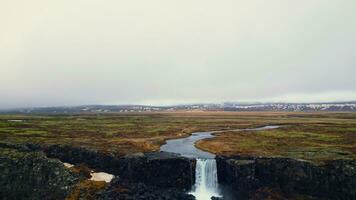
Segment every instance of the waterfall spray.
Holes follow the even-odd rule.
[[[217,174],[217,169],[216,160],[214,159],[206,159],[198,158],[197,160],[196,167],[195,176],[196,174],[196,179],[195,184],[191,193],[191,194],[195,196],[197,200],[205,200],[209,199],[214,196],[216,197],[220,197],[218,185]]]

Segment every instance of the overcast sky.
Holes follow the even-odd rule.
[[[0,108],[39,106],[92,104],[168,104],[202,102],[243,101],[290,101],[295,102],[356,100],[356,0],[350,0],[206,0],[111,0],[62,0],[58,1],[38,0],[0,0]]]

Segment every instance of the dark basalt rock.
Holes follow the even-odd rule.
[[[4,146],[0,148],[0,199],[4,199],[9,200],[14,199],[18,200],[22,199],[31,200],[43,199],[50,200],[57,200],[64,199],[70,192],[79,179],[76,175],[67,170],[59,160],[47,158],[43,152],[29,152],[11,148],[4,148]]]
[[[15,199],[39,199],[44,195],[50,193],[47,199],[51,199],[53,194],[54,199],[63,199],[69,192],[74,184],[78,181],[80,174],[76,174],[77,178],[68,171],[59,160],[50,158],[58,158],[63,162],[67,162],[78,166],[83,163],[93,169],[113,174],[121,180],[120,184],[129,187],[131,192],[129,196],[140,199],[139,194],[144,193],[144,199],[191,199],[189,194],[188,197],[184,192],[190,190],[195,181],[195,159],[191,159],[179,156],[176,154],[160,152],[152,153],[144,153],[132,154],[121,157],[111,154],[105,154],[94,150],[78,147],[72,147],[65,145],[60,145],[44,146],[33,144],[12,144],[0,143],[0,149],[12,149],[10,151],[21,152],[20,158],[13,159],[7,155],[1,157],[0,169],[1,175],[0,195],[11,198],[13,194]],[[116,195],[121,193],[106,192],[107,195],[114,194],[114,197],[120,199]]]
[[[321,166],[305,161],[286,158],[234,157],[222,157],[217,157],[218,177],[220,183],[225,186],[235,194],[235,197],[246,198],[249,194],[254,192],[259,188],[265,187],[276,188],[286,194],[302,194],[325,198],[346,200],[356,199],[356,160],[337,160],[331,161]]]
[[[160,187],[153,186],[149,186],[140,182],[138,183],[130,183],[120,179],[119,177],[116,177],[111,183],[109,187],[101,194],[100,200],[195,200],[195,197],[189,194],[188,194],[181,190],[173,188],[167,189],[163,189]]]
[[[57,158],[64,162],[67,162],[76,165],[84,163],[94,169],[100,171],[104,171],[111,174],[118,175],[121,164],[120,156],[113,154],[99,152],[99,151],[82,147],[74,147],[67,145],[53,145],[49,146],[41,146],[41,150],[45,152],[49,158],[50,157]]]
[[[158,152],[159,153],[136,154],[125,156],[122,160],[122,164],[119,175],[121,179],[127,182],[141,182],[147,185],[152,186],[156,186],[162,188],[173,188],[186,190],[190,190],[195,181],[194,179],[195,175],[195,159],[191,159],[182,157],[175,154],[170,153]]]
[[[148,185],[157,186],[165,188],[173,188],[171,187],[182,189],[189,190],[195,181],[195,160],[179,156],[176,154],[160,152],[150,153],[144,153],[130,154],[122,157],[112,154],[105,154],[94,150],[77,147],[72,147],[65,145],[55,145],[47,147],[42,147],[42,150],[50,157],[58,158],[64,162],[75,164],[85,163],[87,165],[99,171],[102,171],[119,176],[129,182],[141,182]]]
[[[195,197],[186,193],[186,191],[190,189],[194,182],[195,160],[182,157],[175,154],[160,152],[156,153],[144,153],[131,154],[121,158],[121,165],[119,169],[119,175],[111,182],[109,188],[102,193],[101,198],[103,200],[194,200]]]

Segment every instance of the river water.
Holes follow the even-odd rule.
[[[215,154],[210,153],[199,149],[195,147],[195,143],[200,140],[216,137],[212,134],[214,133],[225,132],[223,131],[211,131],[209,132],[194,132],[191,136],[184,138],[177,139],[167,140],[166,144],[161,146],[160,150],[166,152],[177,153],[185,157],[193,158],[197,159],[195,173],[196,178],[195,183],[190,193],[195,196],[197,200],[209,200],[213,197],[221,197],[217,176],[217,169],[215,157]],[[244,129],[224,130],[227,131],[257,131],[280,128],[278,126],[262,126],[264,127]]]

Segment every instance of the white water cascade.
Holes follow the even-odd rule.
[[[191,193],[190,194],[194,195],[196,198],[196,200],[210,200],[212,196],[217,197],[222,197],[219,193],[217,174],[217,169],[216,160],[214,159],[206,159],[198,158],[196,164],[195,176],[196,176],[195,184]]]

